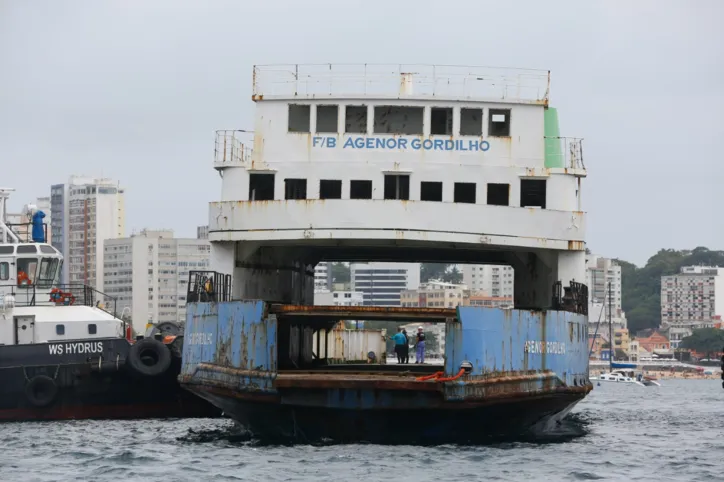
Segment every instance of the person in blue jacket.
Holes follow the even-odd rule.
[[[404,362],[404,347],[407,342],[407,338],[405,336],[402,332],[402,328],[398,327],[396,334],[391,337],[395,344],[394,350],[397,356],[398,363],[401,364]]]

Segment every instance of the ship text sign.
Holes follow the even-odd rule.
[[[343,149],[388,150],[459,151],[484,152],[490,149],[489,141],[479,140],[421,139],[417,137],[410,138],[400,137],[373,137],[359,136],[342,139],[335,137],[326,137],[318,136],[312,138],[312,145],[316,148],[328,148],[333,149],[341,147]]]

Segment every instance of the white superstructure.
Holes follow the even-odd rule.
[[[66,261],[62,278],[63,283],[79,283],[91,286],[99,290],[103,290],[103,240],[124,237],[125,227],[124,191],[114,180],[77,176],[72,176],[66,184],[51,185],[51,221],[52,243],[63,255]]]
[[[104,292],[116,298],[119,311],[129,311],[135,332],[144,332],[147,323],[155,323],[170,322],[183,323],[186,317],[186,300],[188,285],[189,271],[208,271],[210,246],[208,240],[192,238],[174,238],[172,230],[144,230],[139,234],[127,238],[106,240],[104,246]]]
[[[22,242],[6,224],[5,205],[11,189],[0,188],[0,345],[20,345],[75,340],[90,340],[99,338],[124,337],[124,324],[111,313],[116,309],[112,299],[84,285],[62,285],[58,283],[63,263],[63,256],[57,249],[45,242]]]
[[[514,270],[515,307],[550,307],[555,283],[561,282],[561,295],[573,282],[585,283],[585,215],[581,209],[581,179],[586,176],[580,140],[560,137],[556,110],[548,106],[549,72],[543,71],[409,65],[255,66],[253,98],[256,108],[253,142],[244,141],[245,131],[218,131],[214,167],[222,174],[222,200],[210,204],[209,237],[213,244],[212,268],[234,276],[233,296],[306,304],[313,303],[314,267],[318,261],[427,261],[511,265]]]

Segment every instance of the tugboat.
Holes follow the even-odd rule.
[[[212,417],[220,414],[212,405],[180,388],[176,380],[181,364],[180,359],[183,337],[160,332],[157,326],[153,337],[133,339],[131,327],[116,315],[114,299],[86,285],[62,285],[58,283],[63,259],[61,253],[46,241],[47,230],[42,220],[45,214],[29,204],[27,212],[32,222],[10,226],[6,221],[6,203],[12,189],[0,188],[0,386],[0,421],[182,417]],[[21,240],[21,227],[28,235]],[[159,327],[167,332],[174,327]]]
[[[581,204],[582,180],[586,175],[580,139],[559,137],[557,110],[548,105],[549,71],[458,66],[328,64],[255,66],[252,100],[257,104],[252,144],[245,139],[246,131],[218,131],[214,167],[221,176],[221,199],[209,205],[210,270],[232,277],[231,296],[188,303],[181,385],[213,403],[261,439],[389,443],[465,443],[553,428],[592,388],[588,371],[588,290],[585,283],[585,216]],[[416,263],[423,262],[506,265],[514,268],[513,307],[491,308],[440,303],[439,308],[399,306],[401,270],[389,268],[373,286],[360,269],[351,282],[365,295],[364,306],[314,306],[314,269],[319,261]],[[335,340],[334,327],[342,320],[379,320],[403,323],[436,323],[444,326],[444,365],[361,363],[334,363],[327,349]]]

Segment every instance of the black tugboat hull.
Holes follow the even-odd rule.
[[[126,339],[105,339],[101,340],[23,345],[0,346],[0,417],[0,421],[62,420],[75,419],[126,419],[196,417],[218,417],[221,411],[180,387],[177,380],[181,364],[179,351],[173,346],[165,347],[172,353],[170,366],[162,374],[151,376],[134,371],[128,363],[131,345]]]

